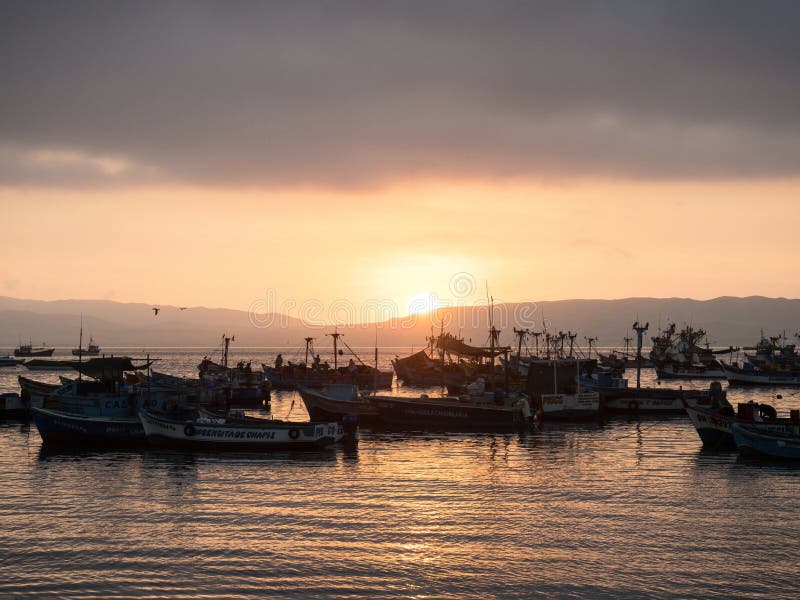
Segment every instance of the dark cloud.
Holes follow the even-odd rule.
[[[321,2],[304,4],[253,2],[6,2],[0,3],[0,182],[6,184],[75,185],[164,181],[228,185],[290,184],[361,185],[414,176],[539,177],[613,176],[618,177],[679,178],[786,176],[800,174],[800,36],[796,35],[800,6],[797,2],[465,2]]]

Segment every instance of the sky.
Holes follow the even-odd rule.
[[[645,296],[709,298],[725,295],[800,296],[800,235],[800,38],[795,34],[800,8],[796,2],[312,2],[5,2],[0,5],[0,214],[6,258],[0,266],[0,295],[39,299],[90,298],[245,309],[255,305],[291,312],[304,303],[369,305],[391,303],[400,315],[436,304],[476,303],[489,293],[498,301]]]

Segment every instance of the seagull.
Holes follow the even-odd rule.
[[[157,316],[159,312],[160,309],[157,307],[153,307],[152,309],[154,313],[155,316]]]

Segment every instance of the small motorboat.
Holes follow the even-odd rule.
[[[191,450],[259,452],[300,449],[319,449],[343,441],[349,433],[341,422],[293,422],[244,417],[215,417],[201,416],[188,419],[142,410],[138,413],[149,444]]]
[[[791,418],[793,425],[791,429],[786,431],[766,431],[756,426],[743,423],[734,423],[731,428],[732,434],[738,449],[742,453],[781,459],[800,459],[800,411],[794,410]]]
[[[8,355],[0,356],[0,367],[11,367],[19,365],[23,363],[24,359],[15,358]]]
[[[31,416],[44,443],[56,446],[111,446],[118,447],[144,444],[146,440],[141,422],[137,416],[91,416],[41,408],[31,407]]]

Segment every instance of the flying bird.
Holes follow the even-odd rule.
[[[155,316],[157,316],[160,310],[158,307],[153,307],[152,309],[154,313]]]

